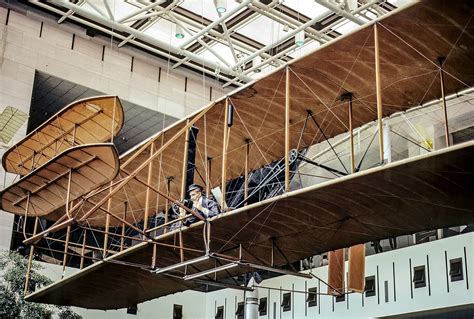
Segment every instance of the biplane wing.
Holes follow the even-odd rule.
[[[0,192],[0,208],[10,213],[32,217],[45,217],[56,210],[64,207],[67,197],[72,201],[90,192],[100,186],[111,181],[117,176],[119,169],[119,162],[118,153],[113,143],[95,143],[76,146],[69,148],[41,166],[28,174],[15,183]]]
[[[28,301],[62,305],[70,305],[95,309],[112,309],[125,307],[159,297],[197,287],[199,283],[193,281],[193,277],[205,280],[214,280],[214,273],[200,276],[201,272],[212,269],[221,263],[225,266],[235,261],[237,266],[217,273],[217,279],[233,276],[263,266],[282,266],[308,256],[364,242],[426,230],[474,222],[474,200],[471,195],[474,184],[474,141],[455,146],[354,174],[308,188],[291,192],[217,216],[211,222],[211,251],[215,252],[216,258],[205,258],[187,267],[187,274],[182,266],[157,275],[149,271],[153,256],[153,243],[145,242],[96,263],[81,271],[26,297]],[[155,258],[158,269],[180,264],[179,250],[174,245],[177,232],[171,232],[157,237]],[[202,235],[203,222],[199,222],[182,231],[186,260],[192,260],[204,255]]]
[[[125,178],[147,160],[152,164],[142,168],[135,177],[129,180],[111,199],[110,212],[130,222],[146,219],[156,212],[166,209],[166,201],[147,186],[151,185],[163,194],[179,200],[182,196],[183,164],[187,127],[198,127],[195,170],[195,182],[214,188],[222,185],[223,173],[227,181],[243,174],[285,157],[285,128],[286,82],[288,82],[289,102],[289,149],[301,149],[349,131],[347,102],[340,101],[341,93],[353,92],[353,107],[352,126],[356,127],[377,120],[376,73],[374,59],[374,25],[369,25],[337,40],[302,58],[290,63],[287,70],[281,69],[229,95],[228,99],[222,99],[186,118],[148,140],[122,158],[120,177]],[[377,21],[380,62],[380,75],[382,103],[382,116],[386,117],[440,97],[439,57],[447,57],[443,64],[445,95],[453,94],[474,85],[474,51],[470,43],[474,35],[474,22],[470,18],[474,12],[471,1],[462,1],[453,6],[443,0],[417,2],[407,8],[388,15]],[[107,203],[87,219],[91,226],[105,226]],[[233,124],[229,129],[225,121],[226,104],[233,104]],[[227,128],[226,157],[223,171],[223,137]],[[84,213],[93,208],[95,204],[85,203]],[[112,219],[110,226],[121,226],[121,221]],[[92,203],[100,202],[101,196],[94,196]],[[124,210],[124,202],[128,203],[129,211],[127,215]],[[153,205],[147,205],[147,199],[152,198]]]
[[[65,107],[36,129],[26,136],[13,147],[8,150],[2,157],[2,165],[6,171],[14,174],[25,175],[49,161],[57,155],[75,145],[107,142],[122,128],[124,116],[120,100],[115,96],[99,96],[97,97],[87,98],[73,102]]]

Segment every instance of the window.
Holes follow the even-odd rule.
[[[182,305],[180,305],[174,304],[173,307],[173,319],[182,319]]]
[[[216,316],[215,314],[215,319],[223,319],[224,317],[224,306],[219,306],[217,309]]]
[[[414,267],[414,271],[413,278],[414,288],[418,288],[425,287],[426,285],[425,266],[423,265],[421,266]]]
[[[127,308],[127,314],[137,315],[137,311],[138,311],[137,305],[133,305]]]
[[[369,276],[365,278],[365,296],[368,297],[374,296],[376,295],[375,282],[375,276]]]
[[[308,307],[313,307],[317,305],[317,288],[315,287],[308,289],[308,293],[306,301],[308,303]]]
[[[289,292],[283,294],[283,298],[282,300],[281,307],[282,307],[284,312],[292,310],[291,309],[291,293]]]
[[[341,302],[345,301],[345,294],[342,294],[335,296],[336,302]]]
[[[235,312],[237,319],[244,319],[244,302],[239,302],[237,307],[236,314]]]
[[[451,259],[450,262],[450,270],[449,274],[452,282],[457,281],[463,280],[463,275],[462,258],[458,258],[454,259]]]
[[[260,298],[258,311],[260,316],[267,315],[267,299],[266,297],[264,298]]]

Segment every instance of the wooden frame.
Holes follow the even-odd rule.
[[[367,221],[350,203],[350,192],[357,184],[378,185],[375,191],[398,192],[393,182],[400,173],[417,176],[416,165],[431,165],[437,155],[440,165],[449,165],[455,154],[462,154],[462,158],[455,159],[459,171],[465,170],[465,158],[471,159],[472,143],[416,159],[379,166],[363,172],[357,172],[354,153],[353,128],[375,120],[378,126],[380,165],[384,164],[382,118],[414,106],[410,100],[425,103],[439,96],[439,87],[423,91],[418,82],[431,80],[430,75],[413,69],[410,64],[421,65],[423,70],[439,71],[439,66],[428,58],[447,48],[439,43],[454,44],[464,36],[473,36],[470,28],[451,39],[446,33],[437,45],[427,46],[425,38],[417,36],[428,24],[433,32],[444,34],[443,25],[456,21],[462,26],[469,18],[463,10],[447,9],[436,1],[423,1],[399,12],[388,16],[328,45],[209,105],[156,135],[121,158],[120,177],[110,180],[91,194],[71,198],[81,202],[67,211],[70,213],[48,231],[78,223],[83,226],[106,227],[106,238],[113,227],[122,227],[122,238],[127,227],[142,236],[142,243],[111,256],[104,256],[105,263],[85,269],[82,274],[91,281],[98,275],[93,272],[112,260],[117,261],[132,255],[150,261],[150,267],[165,268],[197,258],[197,252],[185,250],[186,246],[206,254],[225,253],[234,258],[247,259],[247,263],[225,273],[233,275],[257,265],[278,268],[307,254],[313,254],[322,249],[337,251],[340,256],[342,248],[380,237],[378,233],[363,228],[364,223],[379,223],[385,235],[401,234],[426,227],[425,216],[414,214],[414,225],[398,225],[392,218],[373,211]],[[222,193],[221,207],[225,210],[227,192],[226,185],[229,180],[244,177],[245,199],[248,195],[248,173],[272,162],[284,161],[283,195],[225,212],[212,219],[212,237],[209,226],[203,237],[203,228],[210,221],[184,207],[187,152],[187,134],[193,125],[206,128],[204,143],[197,141],[196,172],[206,172],[204,179],[206,190],[221,186]],[[350,130],[351,172],[340,178],[300,190],[290,191],[290,150],[300,148],[300,144],[314,145]],[[467,84],[474,85],[474,77],[464,70],[474,68],[471,48],[465,52],[453,46],[457,59],[465,64],[461,67],[447,61],[443,65],[442,95],[456,93]],[[136,221],[147,220],[153,212],[168,210],[170,203],[176,204],[202,220],[186,228],[181,227],[154,238],[151,233],[171,225],[168,219],[161,227],[136,226]],[[139,298],[158,296],[196,286],[191,283],[176,283],[176,278],[159,278],[165,283],[159,291],[144,292]],[[227,121],[229,103],[234,103],[236,117],[231,133]],[[472,221],[472,216],[462,213],[465,201],[451,210],[460,212],[460,221]],[[433,25],[429,17],[434,12],[441,12],[446,21]],[[329,234],[337,234],[336,240],[313,247],[311,243],[322,238],[333,238]],[[343,92],[352,92],[350,104],[336,102]],[[48,300],[48,290],[31,295],[30,300]],[[300,245],[297,239],[304,239],[309,250],[293,251],[292,247]],[[315,122],[319,130],[305,129],[309,114]],[[366,210],[374,210],[365,197],[356,198]],[[406,54],[401,60],[392,60],[391,49]],[[124,305],[120,297],[116,300],[107,300],[103,306]],[[79,284],[72,277],[63,279],[77,291]],[[428,225],[433,228],[451,221],[441,218]],[[401,22],[416,18],[416,22],[408,31]],[[84,306],[97,307],[93,300],[75,301]],[[333,192],[334,201],[324,200],[324,191]],[[58,284],[51,289],[53,295],[66,288]],[[334,56],[351,63],[331,64]],[[414,205],[415,209],[433,213],[437,210]],[[164,203],[154,203],[152,194],[165,199]],[[254,236],[259,244],[242,248],[242,243],[253,243]],[[41,237],[41,232],[36,234],[26,242],[34,242]],[[445,198],[436,198],[438,205],[447,204]],[[160,243],[170,245],[169,249],[158,249]],[[393,173],[392,180],[386,180],[385,172]],[[152,283],[156,279],[148,274],[143,276]],[[67,295],[62,299],[66,305],[72,302]],[[206,270],[217,266],[203,263]],[[318,238],[315,230],[328,236]],[[120,267],[113,265],[111,275]],[[147,280],[130,285],[148,284]],[[209,157],[215,167],[211,172]],[[391,83],[396,83],[397,88],[392,90]],[[336,290],[344,288],[338,282]],[[254,154],[250,154],[250,140]],[[374,206],[382,202],[373,200]],[[49,216],[58,219],[57,213]]]

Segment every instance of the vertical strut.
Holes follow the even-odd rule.
[[[113,143],[114,135],[115,122],[116,108],[116,104],[117,98],[115,95],[114,100],[114,102],[112,118],[111,135],[111,137],[110,142]]]
[[[290,190],[289,181],[289,152],[290,144],[289,142],[290,138],[289,134],[290,108],[290,71],[288,65],[286,68],[285,95],[285,192],[288,192]]]
[[[124,248],[125,234],[125,224],[123,221],[122,225],[121,236],[120,250],[121,252]],[[124,220],[126,220],[127,216],[128,203],[126,200],[124,203]]]
[[[31,273],[32,264],[33,260],[34,252],[34,245],[33,243],[30,247],[30,249],[28,261],[28,266],[25,280],[24,295],[27,295],[28,291],[29,293],[29,288]],[[33,236],[36,235],[37,231],[38,221],[39,223],[39,218],[37,217],[36,216],[35,221],[33,233]]]
[[[169,199],[170,187],[171,179],[169,176],[167,179],[167,197],[165,200],[165,224],[169,223],[168,222],[168,218],[169,204]],[[165,234],[167,231],[168,227],[165,227],[164,232]]]
[[[227,155],[227,146],[229,130],[227,123],[228,115],[228,108],[229,100],[227,97],[225,100],[224,112],[225,112],[223,124],[223,138],[222,161],[222,171],[221,178],[222,176],[221,185],[222,194],[221,207],[222,211],[224,212],[226,208],[226,177]]]
[[[189,145],[188,143],[189,139],[189,134],[190,130],[188,127],[184,133],[185,138],[184,141],[184,146],[183,163],[181,181],[181,201],[183,201],[186,197],[186,178],[187,168]],[[181,226],[178,234],[180,250],[180,261],[183,262],[184,260],[183,237],[182,232]],[[189,120],[188,118],[187,123],[189,126]]]
[[[439,56],[438,61],[440,65],[440,79],[441,93],[443,106],[444,116],[445,135],[446,141],[446,147],[450,146],[449,132],[448,119],[446,102],[445,95],[444,75],[443,66],[445,59],[444,57],[440,57]]]
[[[61,279],[64,278],[65,274],[66,265],[67,261],[67,254],[69,243],[71,227],[69,224],[67,227],[66,236],[66,238],[64,250],[63,263]]]
[[[106,214],[105,234],[104,237],[103,257],[104,259],[107,255],[107,252],[109,236],[110,220],[110,214]],[[112,198],[109,198],[107,202],[107,212],[110,212],[111,210]],[[112,189],[112,182],[110,182],[109,194]]]
[[[189,134],[190,130],[188,127],[184,133],[184,146],[183,161],[181,181],[181,198],[179,199],[184,200],[186,197],[186,178],[187,168],[189,144],[188,145],[189,138]],[[187,121],[187,125],[189,125],[189,118]]]
[[[350,141],[350,146],[351,158],[350,156],[351,162],[351,173],[355,173],[355,162],[354,149],[353,128],[353,112],[352,108],[353,94],[350,92],[348,92],[341,95],[341,100],[344,101],[348,100],[348,113]]]
[[[84,261],[85,249],[87,238],[87,231],[88,230],[84,229],[84,234],[82,246],[81,251],[80,268],[81,269],[83,269],[84,265]]]
[[[382,164],[384,161],[383,132],[382,125],[382,119],[383,115],[382,110],[382,98],[380,72],[380,62],[379,41],[377,23],[374,23],[374,37],[375,59],[375,67],[376,87],[377,109],[378,121],[379,139],[380,163]]]
[[[151,191],[149,187],[147,187],[146,190],[145,206],[144,223],[144,231],[145,233],[148,227],[148,223],[150,207],[150,203]],[[153,170],[153,161],[150,161],[148,168],[147,183],[149,185],[151,185],[152,176]],[[154,150],[154,144],[153,142],[150,146],[150,157],[153,156]]]
[[[248,188],[249,162],[250,142],[250,141],[248,138],[246,141],[246,154],[245,158],[244,179],[245,186],[244,184],[244,197],[245,205],[247,205],[248,192]]]

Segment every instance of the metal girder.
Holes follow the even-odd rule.
[[[292,15],[287,13],[286,9],[293,10],[285,4],[276,0],[263,3],[256,0],[243,0],[213,21],[203,24],[196,20],[199,15],[187,15],[185,9],[178,7],[182,2],[175,0],[165,7],[161,6],[167,1],[161,0],[145,5],[140,2],[136,6],[144,6],[118,19],[115,15],[114,10],[106,1],[100,2],[88,3],[92,9],[80,7],[87,2],[80,0],[76,3],[66,0],[59,0],[51,3],[44,1],[36,1],[30,3],[47,9],[60,15],[59,24],[68,18],[111,35],[121,40],[119,47],[129,43],[175,61],[173,69],[183,64],[208,75],[225,81],[224,87],[233,84],[249,83],[253,80],[249,75],[254,71],[269,65],[279,66],[286,61],[290,52],[299,49],[294,45],[289,44],[288,40],[295,36],[298,32],[304,31],[308,42],[317,41],[322,44],[330,41],[334,38],[325,34],[335,26],[348,21],[361,25],[370,19],[363,14],[368,9],[373,8],[379,16],[386,12],[378,7],[378,0],[371,1],[358,7],[350,6],[343,2],[339,5],[327,0],[314,0],[329,10],[315,18],[304,18],[305,23],[296,20]],[[275,43],[259,47],[245,40],[239,33],[239,29],[249,24],[261,15],[290,27],[290,31]],[[148,35],[144,31],[156,22],[156,17],[167,13],[166,19],[181,27],[190,35],[179,46],[173,46],[166,42],[155,37]],[[323,29],[315,29],[314,24],[332,14],[344,17],[326,24]],[[220,52],[213,47],[215,42],[229,47],[232,54],[232,59],[224,58]],[[261,56],[263,61],[244,70],[242,68],[257,56]],[[141,21],[146,22],[146,27],[134,28],[126,24],[134,21]],[[202,53],[209,51],[217,58],[218,62],[203,57]],[[286,42],[285,47],[275,54],[268,54],[269,51]],[[285,6],[285,11],[278,11],[277,6]],[[68,9],[67,12],[60,10],[58,6]],[[197,42],[202,46],[196,49]],[[243,59],[239,54],[246,55]]]
[[[240,77],[238,73],[224,66],[219,65],[200,56],[191,52],[185,50],[181,50],[166,43],[158,39],[154,38],[128,26],[112,21],[100,16],[94,15],[85,9],[67,1],[60,1],[59,4],[66,8],[74,11],[87,18],[92,19],[106,26],[116,29],[116,30],[130,34],[146,42],[167,50],[175,54],[185,56],[198,63],[213,69],[219,68],[223,72],[230,75]],[[241,78],[245,81],[250,82],[252,79],[245,76]]]
[[[359,25],[363,25],[365,22],[362,20],[356,17],[351,13],[340,7],[326,0],[315,0],[315,2],[329,9],[338,15],[342,16],[351,21]]]
[[[252,0],[246,0],[231,10],[230,10],[225,14],[224,14],[197,33],[192,37],[180,45],[180,48],[183,49],[197,39],[205,34],[223,21],[224,21],[252,2]]]
[[[89,27],[94,28],[102,32],[113,36],[118,39],[122,40],[126,40],[128,38],[118,33],[113,29],[104,28],[89,21],[76,16],[72,15],[68,17],[73,20]],[[209,69],[201,65],[187,61],[188,62],[183,63],[194,69],[202,72],[225,81],[228,81],[233,79],[232,75],[228,75],[220,73],[218,74],[215,73],[214,69]],[[171,54],[168,52],[163,50],[159,50],[154,47],[147,44],[141,41],[136,41],[133,39],[129,40],[129,42],[147,51],[152,52],[173,60],[179,60],[176,56]],[[66,14],[62,11],[53,7],[46,3],[40,2],[34,2],[35,5],[46,9],[50,11],[60,15]],[[250,81],[253,79],[246,77],[244,81]],[[96,18],[93,15],[91,19]]]
[[[138,11],[133,11],[133,12],[125,16],[116,22],[122,23],[130,19],[131,18],[136,16],[143,12],[147,11],[165,2],[165,0],[161,0],[154,2],[149,5],[137,10]]]

